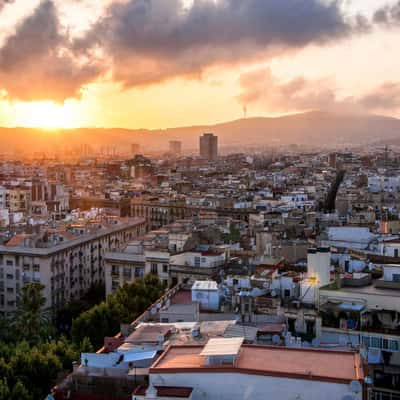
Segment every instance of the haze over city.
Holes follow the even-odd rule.
[[[400,80],[399,76],[400,0],[0,0],[0,400],[400,400]]]

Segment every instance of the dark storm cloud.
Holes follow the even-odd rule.
[[[76,43],[76,48],[82,50],[96,44],[104,48],[112,63],[114,78],[128,86],[143,85],[154,83],[178,76],[198,76],[206,66],[218,64],[229,64],[253,59],[270,54],[301,48],[312,43],[321,44],[351,35],[355,31],[368,29],[368,24],[363,17],[357,17],[350,23],[342,13],[338,2],[334,1],[329,4],[316,0],[220,0],[216,2],[204,0],[195,0],[193,6],[185,10],[179,0],[131,0],[126,3],[116,3],[109,8],[106,15],[93,29],[86,38]]]
[[[82,85],[90,81],[99,74],[100,70],[95,64],[86,63],[78,65],[77,60],[69,53],[68,48],[70,44],[67,38],[62,32],[55,7],[51,1],[43,1],[35,10],[33,14],[21,22],[17,27],[15,33],[7,38],[0,50],[0,87],[6,90],[9,97],[21,100],[39,100],[50,99],[62,101],[69,97],[77,96]]]
[[[6,89],[9,97],[25,100],[52,99],[61,101],[67,98],[79,96],[81,87],[94,80],[105,72],[111,71],[111,78],[126,87],[154,84],[176,77],[198,77],[209,66],[228,67],[236,63],[248,63],[300,49],[310,44],[323,44],[333,42],[370,29],[370,23],[360,15],[349,18],[344,15],[339,1],[302,0],[194,0],[193,6],[184,9],[180,0],[130,0],[111,4],[100,19],[88,30],[84,37],[72,40],[60,25],[56,8],[51,0],[43,0],[32,15],[18,25],[14,34],[7,38],[0,50],[0,88]],[[98,58],[100,53],[102,58],[101,67]]]

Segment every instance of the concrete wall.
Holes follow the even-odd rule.
[[[230,373],[180,373],[178,374],[150,374],[150,380],[153,385],[174,386],[188,386],[194,388],[193,395],[193,400],[215,399],[222,400],[264,400],[268,399],[279,400],[326,400],[342,400],[343,396],[350,393],[348,384],[343,384],[324,382],[313,380],[307,380],[293,379]],[[361,393],[354,397],[355,400],[362,400],[362,394]]]

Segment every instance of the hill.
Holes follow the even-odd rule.
[[[128,146],[132,143],[139,143],[146,149],[162,150],[167,148],[169,140],[176,139],[181,140],[185,148],[197,148],[199,135],[205,132],[213,132],[219,136],[219,141],[222,146],[235,145],[288,144],[296,143],[301,144],[329,145],[344,144],[361,144],[377,142],[383,143],[400,141],[400,119],[376,115],[344,114],[316,111],[290,115],[273,118],[266,118],[262,117],[242,119],[213,125],[205,125],[171,128],[159,130],[108,128],[83,128],[68,130],[49,131],[29,128],[0,128],[0,152],[21,151],[38,151],[59,149],[65,146],[78,146],[85,143],[98,147],[103,146],[115,146],[120,148]]]

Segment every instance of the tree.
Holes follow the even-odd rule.
[[[49,311],[44,309],[46,300],[42,293],[45,287],[44,285],[36,283],[30,283],[22,288],[18,304],[18,309],[16,313],[15,326],[18,337],[25,339],[32,344],[40,342],[43,338],[47,338],[51,330]]]
[[[94,348],[90,341],[90,340],[86,335],[82,341],[79,349],[81,354],[82,353],[89,353],[94,352]]]
[[[32,400],[32,397],[24,385],[19,381],[18,381],[14,387],[11,392],[10,399],[11,400]]]
[[[120,323],[130,323],[136,318],[149,306],[160,297],[164,289],[163,285],[156,276],[148,275],[143,280],[139,280],[129,285],[125,285],[112,294],[108,296],[107,300],[83,313],[72,322],[71,337],[76,346],[79,346],[86,336],[94,347],[99,347],[103,345],[105,336],[112,336],[119,332]]]
[[[10,392],[7,381],[6,379],[0,379],[0,400],[9,400],[10,396]]]

